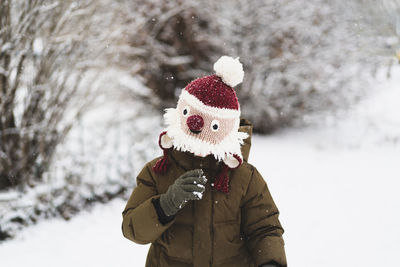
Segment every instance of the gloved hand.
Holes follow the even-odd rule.
[[[195,170],[189,171],[180,176],[168,189],[166,193],[165,193],[160,196],[160,205],[162,209],[167,216],[175,215],[181,208],[183,208],[187,201],[192,200],[198,200],[202,198],[202,195],[205,190],[205,185],[207,181],[202,170],[200,168]]]

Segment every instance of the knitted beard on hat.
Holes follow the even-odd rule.
[[[225,193],[229,193],[229,185],[228,170],[238,168],[242,163],[241,145],[248,135],[238,131],[240,120],[240,106],[235,92],[233,87],[242,82],[244,74],[242,65],[238,59],[234,59],[223,55],[214,65],[214,69],[216,74],[199,78],[191,82],[182,90],[176,108],[166,109],[164,116],[167,127],[165,131],[160,134],[159,141],[159,145],[163,149],[164,155],[156,164],[153,169],[156,173],[163,174],[167,171],[169,166],[168,151],[173,148],[178,150],[191,152],[197,156],[204,157],[211,154],[218,160],[222,162],[220,170],[213,185],[214,188]]]

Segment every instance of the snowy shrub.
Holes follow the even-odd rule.
[[[33,184],[41,179],[44,172],[48,169],[57,146],[67,134],[73,123],[74,119],[80,115],[86,103],[93,77],[87,75],[88,66],[84,60],[89,54],[86,41],[82,35],[85,30],[85,24],[80,25],[81,19],[85,14],[85,4],[79,5],[75,2],[67,1],[60,2],[43,0],[35,1],[10,1],[0,2],[0,143],[0,190],[13,185]]]
[[[66,219],[95,202],[104,202],[118,196],[124,196],[135,185],[135,176],[146,161],[154,157],[160,118],[140,101],[125,101],[126,94],[147,97],[146,87],[128,75],[129,68],[122,69],[112,64],[119,61],[119,52],[127,48],[122,42],[126,28],[119,21],[123,4],[107,0],[97,1],[43,1],[1,1],[0,6],[0,109],[0,240],[14,235],[20,228],[44,218],[60,216]]]

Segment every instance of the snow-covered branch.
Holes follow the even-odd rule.
[[[52,156],[57,146],[63,139],[74,122],[74,118],[80,114],[87,103],[87,95],[93,88],[89,86],[83,88],[81,83],[89,78],[86,74],[89,66],[83,62],[90,62],[92,57],[98,57],[98,66],[102,66],[99,56],[103,48],[96,45],[98,41],[93,38],[90,31],[91,19],[87,15],[92,13],[95,7],[88,1],[75,2],[71,1],[57,1],[40,0],[36,1],[1,1],[0,6],[0,25],[1,30],[0,39],[0,149],[8,160],[1,161],[0,176],[0,190],[13,185],[32,183],[39,181],[51,162]],[[79,38],[70,38],[79,31]],[[62,35],[63,41],[57,41]],[[88,50],[89,44],[94,46]]]

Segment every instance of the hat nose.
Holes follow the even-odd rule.
[[[188,117],[186,122],[191,132],[196,133],[196,134],[200,133],[204,125],[204,121],[202,117],[199,115],[192,115]]]

